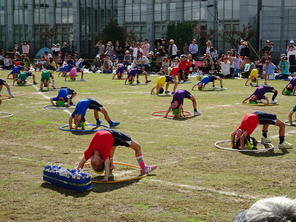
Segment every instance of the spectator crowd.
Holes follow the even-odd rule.
[[[58,43],[52,45],[50,50],[44,51],[40,58],[36,59],[32,62],[30,58],[30,45],[26,40],[20,45],[16,43],[11,52],[7,52],[3,49],[0,50],[0,68],[10,70],[14,68],[15,64],[21,63],[24,67],[34,69],[38,71],[45,69],[62,72],[68,72],[74,67],[80,71],[87,70],[94,73],[115,73],[120,66],[123,71],[129,72],[136,68],[146,75],[150,73],[156,73],[162,75],[170,75],[172,71],[177,75],[179,81],[187,81],[189,75],[194,74],[201,74],[199,75],[212,74],[225,78],[234,78],[238,77],[247,78],[253,69],[258,69],[261,76],[267,79],[287,79],[296,72],[296,48],[295,43],[292,39],[288,45],[286,51],[282,53],[279,63],[275,64],[272,62],[279,59],[273,57],[273,43],[267,39],[264,46],[260,51],[256,59],[251,60],[251,51],[247,41],[241,40],[237,49],[230,49],[226,52],[221,52],[214,48],[210,40],[207,41],[205,46],[200,47],[195,38],[189,43],[185,42],[181,48],[176,45],[174,39],[166,40],[155,40],[153,49],[147,38],[142,42],[126,42],[122,45],[119,41],[113,42],[109,41],[105,43],[101,40],[96,43],[96,55],[94,59],[82,59],[78,53],[71,51],[70,46],[65,42],[61,45]],[[201,48],[206,49],[201,52]],[[123,75],[118,75],[119,79]]]

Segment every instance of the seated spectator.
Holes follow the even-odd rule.
[[[3,60],[3,69],[10,70],[13,68],[13,62],[11,58],[10,58],[8,54],[6,54]]]
[[[274,77],[277,79],[288,79],[288,78],[290,75],[290,70],[289,72],[290,66],[290,62],[289,64],[288,57],[285,55],[287,54],[282,54],[281,57],[281,59],[278,65],[279,70],[279,74]]]
[[[38,60],[37,61],[34,66],[35,71],[40,71],[44,69],[47,62],[46,58],[43,56]]]
[[[244,61],[243,66],[242,74],[241,74],[243,78],[248,78],[248,77],[250,74],[252,70],[253,69],[255,68],[255,64],[251,62],[250,58],[249,57],[245,57]]]
[[[113,71],[112,61],[110,60],[109,56],[105,56],[103,59],[102,68],[102,72],[105,73],[112,73]]]
[[[100,56],[96,56],[96,57],[92,63],[90,69],[93,73],[96,73],[99,69],[100,71],[101,65],[102,67],[102,62],[100,58]]]
[[[231,76],[231,74],[230,69],[233,62],[232,59],[228,59],[227,55],[226,57],[225,55],[222,59],[222,61],[220,61],[220,65],[221,71],[220,69],[220,74],[219,76],[226,78],[230,78]]]

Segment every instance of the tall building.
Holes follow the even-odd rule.
[[[119,25],[134,33],[140,39],[148,38],[152,42],[156,39],[166,37],[167,26],[172,22],[193,21],[205,32],[212,33],[211,39],[219,50],[225,50],[230,48],[230,44],[222,37],[228,31],[242,31],[243,27],[249,24],[254,32],[251,42],[252,46],[257,49],[262,48],[267,39],[275,43],[274,49],[278,54],[284,51],[287,43],[292,39],[296,39],[296,0],[290,0],[26,0],[25,0],[0,0],[0,47],[11,48],[14,42],[21,42],[25,40],[31,42],[32,52],[49,45],[56,42],[69,42],[73,49],[77,50],[84,54],[95,55],[95,44],[108,21],[113,20],[117,21]]]
[[[117,17],[117,0],[0,0],[0,47],[11,48],[15,42],[19,43],[25,40],[29,41],[33,52],[43,47],[48,47],[53,43],[57,42],[61,43],[65,41],[69,43],[74,50],[78,50],[83,54],[94,53],[94,45],[99,35],[108,21]]]

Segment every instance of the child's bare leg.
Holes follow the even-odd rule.
[[[105,110],[107,109],[102,108],[101,111],[103,114],[106,121],[109,122],[110,120],[110,118],[107,111]]]

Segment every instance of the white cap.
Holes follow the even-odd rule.
[[[174,42],[173,38],[172,40],[171,38],[170,42]]]
[[[291,39],[290,44],[295,44],[294,40],[292,40]]]

